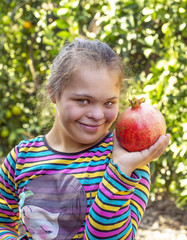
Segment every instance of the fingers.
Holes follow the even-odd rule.
[[[116,136],[116,132],[117,131],[113,130],[113,143],[114,147],[120,147],[121,149],[121,147],[118,140],[117,140]]]
[[[150,154],[151,154],[153,159],[160,157],[164,152],[166,149],[169,143],[170,139],[170,134],[165,134],[167,135],[163,135],[159,137],[159,138],[154,145],[153,145],[149,148]]]

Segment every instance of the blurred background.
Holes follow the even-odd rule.
[[[147,100],[161,111],[165,118],[167,126],[167,132],[171,134],[171,142],[164,155],[157,160],[151,163],[152,183],[151,193],[147,211],[142,222],[137,240],[142,239],[158,239],[182,240],[187,239],[187,157],[186,153],[187,147],[187,83],[186,61],[187,49],[187,7],[186,0],[68,0],[54,1],[32,0],[19,1],[13,0],[0,0],[0,134],[0,154],[1,162],[7,154],[20,140],[29,138],[46,133],[50,128],[54,111],[41,107],[41,100],[36,96],[41,85],[45,83],[49,74],[51,63],[62,47],[76,38],[98,39],[106,43],[116,51],[123,59],[125,67],[128,89],[127,95],[122,93],[120,111],[128,106],[128,98],[133,96],[140,97],[144,96]]]

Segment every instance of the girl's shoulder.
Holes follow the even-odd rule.
[[[17,153],[22,152],[36,151],[36,149],[40,149],[44,147],[45,147],[44,136],[42,135],[35,137],[31,139],[27,139],[20,141],[16,147],[14,149]]]
[[[39,135],[39,136],[29,139],[25,139],[20,141],[18,145],[19,147],[30,146],[41,144],[43,143],[44,145],[44,137],[43,135]]]

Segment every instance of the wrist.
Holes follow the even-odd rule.
[[[128,165],[124,166],[125,165],[120,163],[120,162],[113,160],[113,163],[118,165],[118,167],[119,167],[121,172],[129,177],[131,177],[133,171],[132,168],[131,169]]]

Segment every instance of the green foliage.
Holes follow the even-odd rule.
[[[171,142],[165,154],[151,164],[152,178],[152,197],[168,194],[176,199],[179,207],[187,207],[187,163],[186,152],[187,148],[186,97],[187,93],[186,56],[187,29],[186,22],[186,0],[128,0],[124,1],[116,0],[70,0],[52,1],[34,0],[30,1],[2,0],[0,4],[1,11],[0,16],[1,20],[0,25],[1,42],[0,83],[0,156],[5,156],[15,144],[24,138],[29,138],[45,132],[47,126],[51,125],[51,116],[53,111],[42,110],[43,118],[38,115],[37,108],[41,109],[40,101],[35,100],[38,87],[46,81],[51,63],[59,50],[67,41],[71,41],[76,37],[86,37],[92,39],[97,38],[109,44],[119,54],[123,57],[125,66],[130,66],[132,77],[129,81],[128,95],[144,96],[162,112],[165,117],[167,125],[167,130],[171,135]],[[127,107],[127,99],[122,95],[122,108]]]

